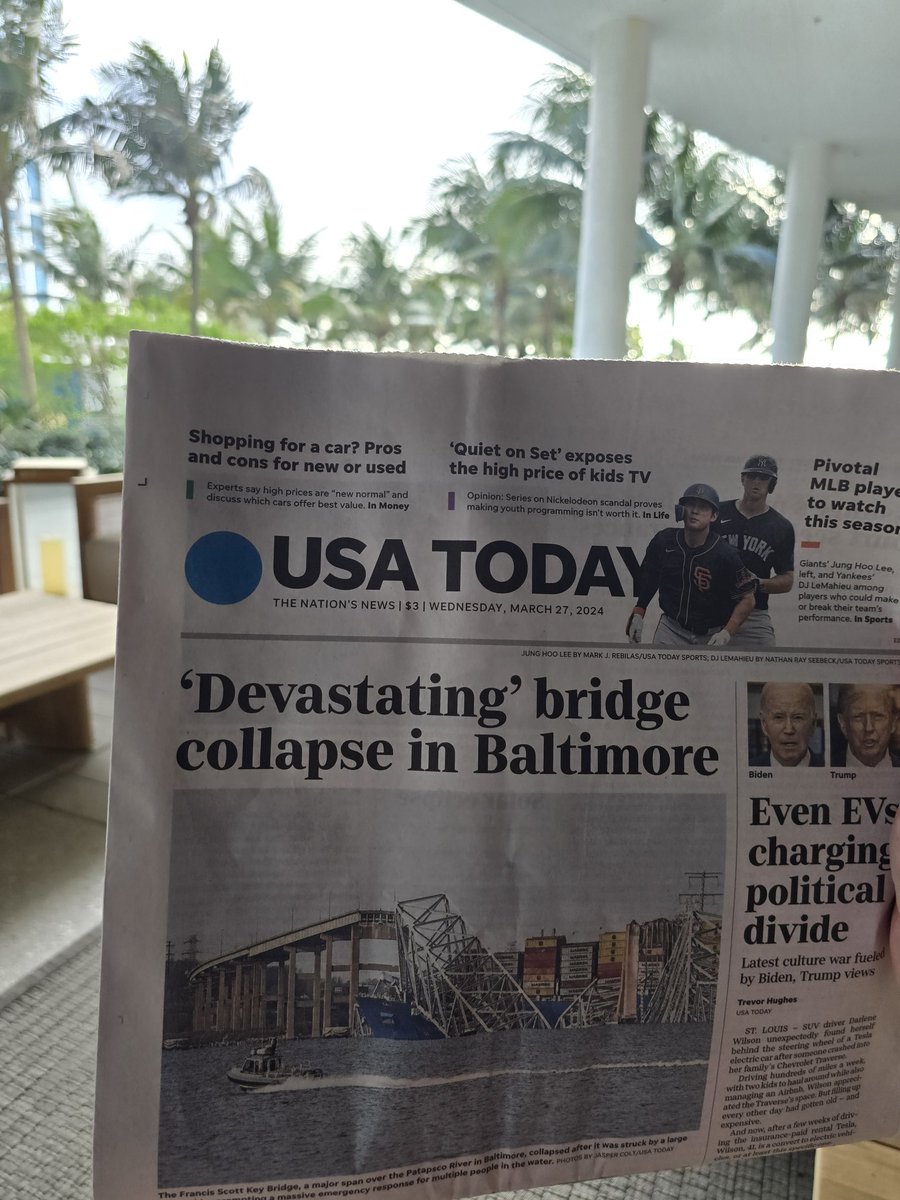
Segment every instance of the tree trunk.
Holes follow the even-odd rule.
[[[554,357],[554,331],[553,308],[553,296],[551,290],[552,284],[548,281],[545,285],[545,292],[541,300],[540,309],[541,313],[542,335],[544,354],[548,357]]]
[[[200,249],[199,226],[199,205],[196,197],[191,193],[185,203],[185,216],[190,238],[190,263],[191,285],[190,312],[190,333],[195,336],[199,333],[198,316],[200,297]]]
[[[0,201],[0,222],[7,268],[23,394],[24,398],[33,415],[37,408],[37,387],[26,315],[16,270],[16,263],[9,208],[8,197],[3,197]]]
[[[494,320],[498,354],[504,355],[506,351],[507,332],[506,319],[509,289],[508,284],[504,277],[495,281],[494,304]]]

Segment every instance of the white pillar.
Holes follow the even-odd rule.
[[[645,104],[649,55],[649,36],[646,24],[635,17],[603,24],[593,36],[590,62],[593,84],[589,108],[586,169],[583,198],[576,297],[573,355],[578,358],[622,358],[625,353],[629,285],[636,258],[635,210],[640,184],[645,124]]]
[[[787,173],[786,210],[778,247],[771,312],[771,321],[774,331],[772,358],[774,363],[801,363],[804,357],[812,296],[815,286],[825,209],[828,198],[827,169],[828,150],[821,143],[805,142],[794,146]]]
[[[892,325],[886,364],[887,369],[900,370],[900,259],[896,259],[893,265],[890,276],[891,284],[889,292],[891,299]]]

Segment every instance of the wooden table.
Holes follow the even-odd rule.
[[[900,1195],[900,1135],[894,1139],[857,1143],[820,1149],[816,1153],[816,1158],[813,1200],[896,1200]]]
[[[62,749],[90,749],[92,742],[87,676],[114,663],[117,606],[92,601],[48,595],[31,591],[19,591],[0,595],[0,719],[37,744]]]

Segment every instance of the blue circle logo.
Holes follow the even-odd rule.
[[[241,602],[254,592],[262,578],[262,560],[255,546],[245,536],[229,531],[218,531],[202,536],[190,548],[185,559],[185,575],[189,585],[196,595],[212,604],[227,605]]]

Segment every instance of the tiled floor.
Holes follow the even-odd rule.
[[[92,676],[89,682],[95,749],[85,755],[41,750],[0,736],[0,1005],[27,986],[51,963],[59,959],[98,928],[101,915],[104,846],[114,677],[111,669]]]

